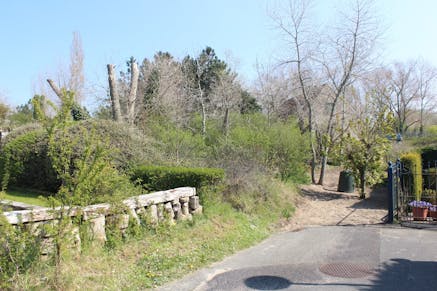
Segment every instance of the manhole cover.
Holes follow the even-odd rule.
[[[374,268],[366,264],[341,263],[331,263],[320,266],[319,270],[323,273],[331,276],[345,278],[360,278],[368,276],[374,274]]]

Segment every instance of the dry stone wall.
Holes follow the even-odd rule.
[[[58,223],[60,216],[71,218],[71,223],[67,223],[65,227],[69,234],[68,238],[70,242],[71,247],[79,249],[81,244],[79,232],[79,227],[72,222],[75,218],[89,225],[89,232],[93,241],[104,243],[107,238],[106,234],[107,226],[110,225],[119,229],[123,232],[128,228],[130,223],[143,223],[155,225],[164,222],[172,224],[180,220],[192,219],[193,215],[201,214],[203,209],[196,194],[196,189],[189,187],[183,187],[179,188],[131,197],[122,201],[122,212],[111,209],[111,205],[106,203],[86,206],[85,207],[57,208],[37,208],[33,209],[4,212],[6,219],[13,225],[21,225],[42,238],[42,255],[50,253],[53,246],[53,237],[46,231],[44,231],[45,227]]]

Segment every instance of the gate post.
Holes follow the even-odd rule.
[[[393,223],[394,217],[394,211],[393,204],[394,200],[393,185],[393,167],[394,165],[390,162],[389,162],[387,171],[388,175],[388,212],[387,223]]]

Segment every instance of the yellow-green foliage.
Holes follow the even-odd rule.
[[[415,152],[412,152],[401,155],[401,160],[405,168],[409,169],[410,172],[412,176],[412,193],[415,197],[415,199],[419,201],[421,199],[422,189],[423,178],[422,177],[422,163],[421,156],[419,153]]]

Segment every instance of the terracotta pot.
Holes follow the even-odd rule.
[[[412,207],[413,212],[413,216],[414,220],[421,221],[427,220],[426,219],[428,215],[428,208],[418,207]]]

